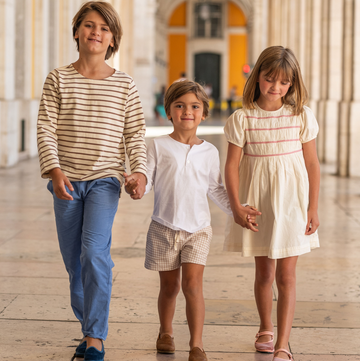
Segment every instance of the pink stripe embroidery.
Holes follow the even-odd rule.
[[[276,154],[262,155],[257,155],[245,153],[243,154],[251,157],[265,157],[276,156],[287,155],[295,153],[302,151],[302,149],[298,150],[292,152]]]
[[[247,131],[253,131],[270,130],[274,130],[285,129],[300,128],[300,126],[290,126],[288,127],[271,128],[254,128],[244,129]]]
[[[273,141],[257,142],[249,142],[246,144],[263,144],[276,143],[285,142],[296,141],[300,141],[300,139],[288,139],[290,140],[285,140]]]
[[[270,119],[270,118],[272,119],[286,117],[292,117],[295,115],[281,115],[279,116],[273,116],[263,117],[249,116],[245,116],[245,118],[250,119],[250,118],[257,119]]]

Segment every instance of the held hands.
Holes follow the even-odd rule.
[[[241,226],[241,227],[246,228],[254,232],[258,232],[259,230],[255,228],[255,227],[259,225],[256,223],[256,216],[261,214],[262,213],[256,210],[258,209],[252,206],[245,206],[247,207],[240,206],[237,210],[237,212],[233,213],[235,222]]]
[[[73,191],[74,189],[71,183],[65,175],[61,170],[60,168],[53,168],[49,173],[51,177],[53,185],[53,188],[54,192],[58,199],[67,200],[73,200],[73,198],[66,190],[65,186],[67,186],[70,191]]]
[[[306,228],[305,235],[310,235],[314,233],[318,228],[320,224],[317,212],[318,211],[314,210],[309,209],[307,213],[307,219],[308,217]]]
[[[126,173],[123,174],[125,181],[124,186],[125,184],[125,190],[130,196],[134,200],[142,198],[145,192],[146,180],[146,178],[144,174],[135,172],[130,175]]]

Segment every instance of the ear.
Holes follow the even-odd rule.
[[[74,39],[78,39],[79,38],[78,31],[77,29],[74,36]]]
[[[112,39],[109,45],[112,47],[114,47],[114,37],[112,37]]]

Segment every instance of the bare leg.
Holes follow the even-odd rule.
[[[102,351],[102,340],[100,339],[90,337],[86,336],[83,340],[86,340],[87,342],[87,348],[92,347],[94,347],[100,351]]]
[[[203,278],[204,266],[190,263],[183,263],[182,266],[182,287],[186,300],[186,313],[190,334],[190,350],[194,347],[198,347],[203,350],[202,334],[205,316],[205,306],[203,294]]]
[[[277,311],[277,328],[278,334],[275,349],[283,348],[288,350],[288,344],[293,321],[296,301],[296,265],[298,257],[290,257],[277,260],[276,277],[277,287],[279,293]],[[288,357],[285,353],[281,352],[275,356],[288,360]]]
[[[160,281],[160,290],[158,300],[158,310],[160,322],[160,335],[165,333],[173,336],[173,332],[172,323],[175,311],[176,302],[176,298],[180,290],[180,268],[170,271],[159,271]]]
[[[271,259],[267,257],[255,257],[256,272],[255,277],[255,283],[254,287],[257,306],[260,319],[260,331],[273,331],[273,324],[271,319],[273,296],[272,285],[274,281],[275,277],[275,260]],[[266,342],[271,340],[271,337],[268,335],[264,335],[259,338],[258,342]]]

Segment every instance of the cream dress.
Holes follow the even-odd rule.
[[[305,235],[307,220],[307,211],[309,200],[309,182],[301,145],[316,138],[319,128],[313,113],[307,106],[299,116],[293,115],[291,106],[283,105],[278,111],[264,111],[255,103],[256,109],[250,110],[243,109],[235,111],[228,120],[225,127],[225,134],[228,142],[243,148],[243,156],[240,163],[239,172],[240,183],[239,190],[239,196],[240,202],[256,206],[263,214],[257,218],[259,232],[253,232],[243,228],[235,223],[232,217],[228,219],[224,249],[230,251],[241,252],[243,256],[266,256],[273,259],[277,259],[304,254],[320,246],[317,232],[309,236]]]

